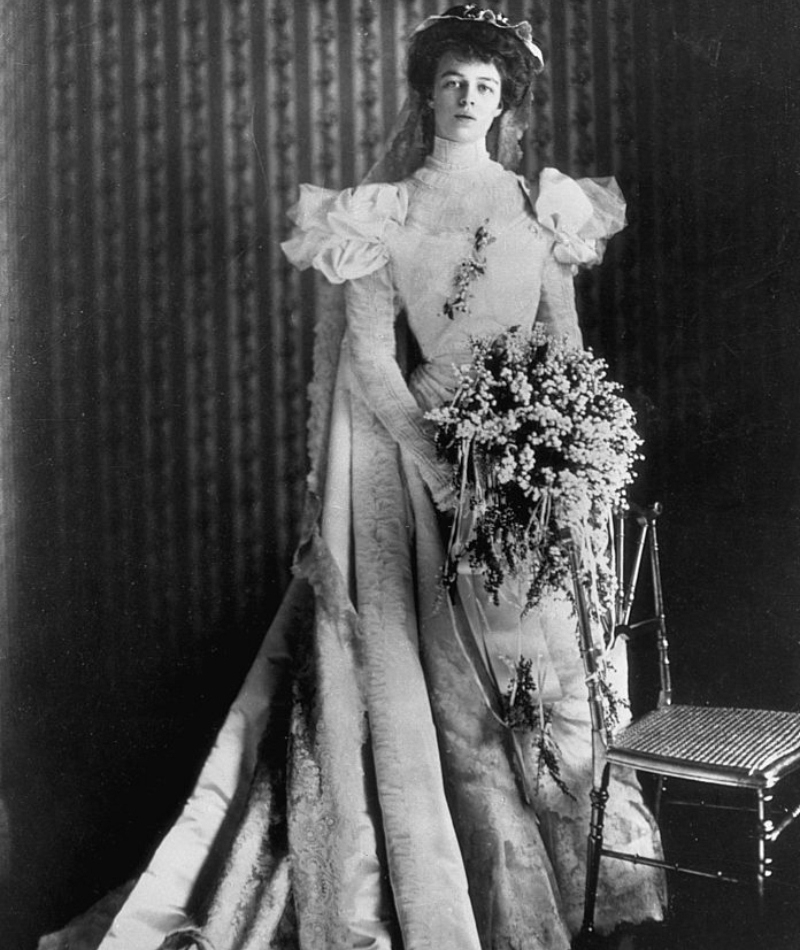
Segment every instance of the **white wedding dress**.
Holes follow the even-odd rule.
[[[565,593],[552,594],[523,622],[523,652],[544,657],[552,685],[550,726],[568,796],[539,765],[533,747],[525,753],[537,788],[527,804],[509,753],[508,731],[490,715],[457,630],[469,621],[458,604],[448,611],[438,580],[445,553],[434,500],[445,505],[452,492],[449,470],[437,457],[425,411],[446,399],[454,386],[454,366],[469,358],[469,338],[538,322],[555,335],[581,342],[572,283],[577,266],[598,262],[603,241],[624,224],[624,206],[612,183],[575,181],[547,168],[534,189],[490,159],[482,144],[463,146],[437,139],[433,153],[411,178],[395,184],[372,184],[340,193],[305,186],[295,213],[296,231],[284,250],[298,267],[314,266],[346,291],[346,323],[332,310],[318,328],[310,433],[312,463],[308,513],[291,589],[220,735],[184,813],[162,843],[102,944],[102,950],[156,950],[157,946],[233,950],[372,948],[460,950],[565,950],[581,923],[591,780],[590,723],[573,611]],[[663,874],[652,868],[606,861],[601,877],[596,916],[598,930],[661,917],[665,898]],[[614,780],[606,826],[606,843],[660,857],[659,835],[633,774]],[[396,358],[396,314],[402,309],[422,358],[407,380]],[[627,693],[625,657],[613,656],[618,692]],[[465,281],[456,279],[478,250],[483,265]],[[498,629],[494,650],[499,658],[509,646]]]

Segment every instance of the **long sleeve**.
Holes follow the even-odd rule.
[[[565,339],[569,344],[579,347],[583,345],[582,334],[579,325],[575,298],[574,275],[572,266],[558,261],[553,255],[548,255],[544,267],[540,300],[537,315],[537,323],[544,328],[547,333],[556,338]]]
[[[346,288],[348,334],[354,375],[358,388],[378,418],[401,448],[412,456],[437,505],[443,508],[449,507],[453,496],[450,468],[438,459],[434,441],[435,426],[424,418],[424,413],[407,387],[395,355],[395,316],[394,291],[389,265],[368,275],[349,281]]]

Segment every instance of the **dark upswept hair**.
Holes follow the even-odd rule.
[[[521,106],[530,96],[533,82],[538,66],[512,31],[499,28],[479,19],[466,19],[446,18],[434,23],[414,36],[409,47],[406,72],[410,87],[425,101],[431,95],[439,62],[444,55],[451,53],[460,61],[468,62],[472,61],[495,64],[501,78],[501,102],[504,110]]]

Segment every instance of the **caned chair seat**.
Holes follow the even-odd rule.
[[[753,788],[769,788],[782,778],[800,767],[800,713],[757,709],[679,705],[671,705],[649,712],[613,736],[606,750],[606,758],[610,762],[664,775],[730,786]]]

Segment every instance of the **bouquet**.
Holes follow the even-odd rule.
[[[633,410],[621,394],[621,386],[608,379],[606,362],[585,350],[567,345],[535,326],[530,331],[514,327],[495,338],[473,338],[471,363],[457,369],[457,389],[450,402],[426,414],[437,426],[436,442],[440,456],[453,465],[454,483],[460,499],[449,546],[444,580],[453,584],[459,563],[466,557],[472,570],[483,575],[484,584],[495,598],[507,575],[527,578],[526,610],[536,604],[548,589],[568,588],[569,562],[561,537],[566,529],[589,541],[592,533],[605,536],[611,509],[623,500],[642,442],[635,430]],[[607,558],[592,558],[592,586],[598,591],[602,609],[612,605],[614,574]]]
[[[493,603],[508,602],[512,589],[523,591],[518,601],[522,613],[529,611],[549,589],[571,592],[570,565],[565,533],[581,544],[584,579],[595,621],[611,617],[615,592],[614,564],[609,549],[610,514],[632,480],[641,442],[634,428],[635,417],[618,384],[608,380],[606,362],[534,328],[530,332],[514,327],[497,337],[472,340],[472,361],[456,370],[457,386],[451,402],[426,413],[435,424],[439,456],[451,463],[458,499],[443,576],[447,587],[465,584],[465,573],[481,579]],[[571,795],[560,775],[558,750],[549,727],[551,711],[533,674],[533,660],[520,654],[515,660],[513,678],[505,690],[495,677],[490,652],[491,622],[481,610],[479,623],[468,623],[477,649],[465,653],[482,658],[483,674],[475,678],[492,683],[494,698],[484,691],[486,706],[508,730],[524,796],[530,801],[534,785],[527,775],[519,732],[532,732],[539,764],[566,794]],[[600,680],[613,716],[617,701],[603,674]],[[455,634],[462,640],[454,617]]]

